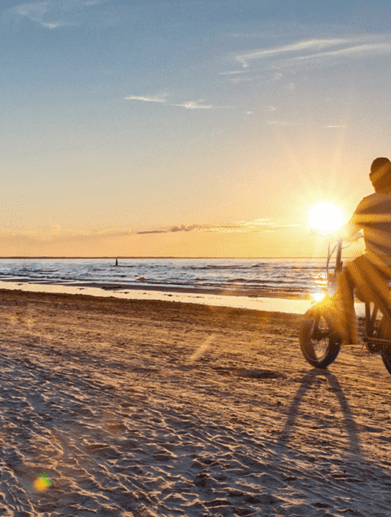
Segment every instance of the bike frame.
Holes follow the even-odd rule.
[[[379,309],[374,302],[365,302],[365,332],[364,341],[366,344],[368,349],[371,353],[380,352],[384,345],[389,346],[391,342],[390,340],[381,338],[374,336]],[[343,240],[341,237],[330,252],[330,245],[327,261],[327,268],[328,290],[329,293],[334,288],[338,278],[338,274],[342,269],[343,265],[342,256],[342,246]],[[328,271],[330,259],[336,248],[336,259],[333,278],[330,280]]]

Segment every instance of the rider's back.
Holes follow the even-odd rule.
[[[359,204],[354,212],[353,221],[357,226],[363,229],[364,239],[367,253],[369,258],[373,257],[373,259],[379,258],[384,265],[391,265],[391,196],[384,193],[376,192],[364,198]]]

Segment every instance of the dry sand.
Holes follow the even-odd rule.
[[[391,460],[390,377],[378,356],[369,356],[360,346],[344,350],[328,371],[313,370],[302,358],[297,338],[300,316],[164,302],[138,301],[6,291],[0,291],[1,368],[0,457],[0,516],[206,516],[391,516]],[[45,492],[34,489],[34,480],[45,473],[53,483]]]

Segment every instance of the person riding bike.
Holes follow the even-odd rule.
[[[344,230],[344,238],[350,240],[362,229],[366,249],[365,253],[351,261],[339,274],[339,286],[334,299],[339,306],[334,315],[335,325],[343,343],[357,343],[356,318],[354,308],[354,288],[358,288],[361,298],[367,302],[372,301],[377,305],[391,329],[391,308],[388,282],[391,278],[391,163],[389,158],[377,158],[372,162],[369,177],[376,192],[362,199]]]

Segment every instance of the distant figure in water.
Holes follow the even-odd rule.
[[[116,258],[115,265],[116,266],[118,266],[118,258]]]

